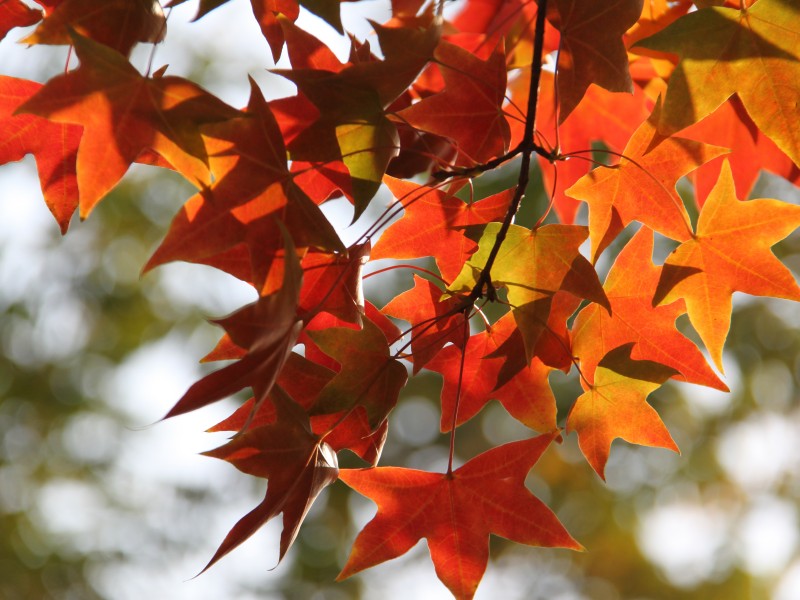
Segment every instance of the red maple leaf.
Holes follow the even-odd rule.
[[[413,356],[413,370],[415,374],[423,367],[449,342],[463,347],[464,339],[464,318],[462,313],[457,310],[462,303],[457,297],[442,298],[444,292],[431,282],[415,275],[414,280],[414,288],[397,296],[382,309],[385,314],[408,321],[411,325],[411,348]]]
[[[272,399],[275,404],[277,419],[274,423],[246,430],[226,444],[203,454],[230,462],[244,473],[268,479],[268,486],[264,500],[252,511],[240,519],[227,535],[203,571],[250,537],[259,528],[278,514],[283,513],[283,529],[280,545],[280,559],[284,556],[295,539],[301,524],[317,495],[328,485],[336,481],[338,473],[338,460],[332,448],[311,431],[306,413],[277,387]]]
[[[461,153],[466,155],[466,163],[480,163],[502,153],[509,147],[510,131],[501,107],[505,99],[506,69],[503,51],[498,47],[487,61],[482,61],[466,50],[445,41],[438,45],[434,55],[437,64],[445,80],[445,89],[441,93],[431,96],[398,113],[402,120],[422,130],[453,139]]]
[[[34,115],[15,115],[17,108],[42,88],[41,84],[20,79],[0,76],[0,164],[20,160],[27,154],[32,153],[36,160],[42,192],[46,203],[56,219],[63,234],[67,230],[70,219],[78,206],[79,200],[76,173],[76,161],[82,128],[75,125],[55,123]]]
[[[201,124],[220,121],[236,117],[239,113],[192,82],[178,77],[164,76],[159,72],[152,78],[144,77],[120,54],[107,46],[73,33],[73,43],[81,64],[79,68],[49,80],[47,84],[18,108],[18,112],[35,114],[55,122],[82,125],[84,130],[77,156],[78,186],[80,192],[81,216],[86,217],[99,200],[117,183],[140,154],[152,149],[193,182],[209,182],[207,155],[200,131]]]
[[[466,236],[465,231],[468,227],[501,220],[508,208],[514,190],[507,190],[475,202],[467,203],[456,197],[436,189],[387,177],[385,183],[404,208],[403,217],[389,227],[377,241],[371,253],[372,260],[387,258],[413,258],[433,256],[444,279],[449,282],[455,279],[467,258],[474,253],[478,246],[476,242]]]
[[[472,418],[492,399],[497,399],[512,416],[530,428],[543,432],[556,430],[556,404],[548,382],[548,374],[552,369],[544,365],[538,358],[534,358],[530,365],[526,365],[523,343],[512,314],[508,313],[484,331],[469,338],[463,351],[456,345],[447,346],[427,365],[428,369],[443,374],[444,380],[441,395],[442,410],[440,428],[442,432],[447,432]]]
[[[381,467],[364,470],[342,470],[339,476],[347,485],[376,502],[379,514],[361,531],[355,542],[347,563],[339,575],[340,579],[404,554],[422,538],[426,538],[438,577],[459,600],[472,598],[487,566],[489,534],[494,534],[527,545],[563,547],[578,550],[582,548],[566,531],[553,513],[523,486],[526,475],[557,434],[548,434],[494,448],[474,458],[452,473],[440,474],[395,467]]]

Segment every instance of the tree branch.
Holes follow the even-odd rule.
[[[489,300],[496,301],[496,294],[490,274],[494,263],[523,197],[528,183],[531,157],[536,150],[536,146],[533,137],[538,98],[542,61],[545,21],[547,0],[539,0],[536,19],[531,78],[523,138],[519,146],[522,157],[518,181],[514,196],[501,226],[489,255],[475,286],[468,296],[468,301],[473,302],[479,298],[486,296]]]

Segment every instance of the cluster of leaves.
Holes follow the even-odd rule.
[[[168,21],[158,1],[146,0],[0,0],[0,37],[16,27],[36,25],[23,43],[71,45],[79,64],[43,84],[0,76],[0,164],[35,155],[44,198],[64,233],[75,211],[84,219],[136,162],[174,170],[199,189],[183,206],[145,269],[178,260],[209,265],[251,283],[259,300],[216,322],[226,333],[205,361],[233,361],[196,382],[165,416],[178,416],[251,388],[253,396],[213,430],[235,432],[228,444],[207,453],[268,482],[264,500],[232,528],[208,567],[277,515],[284,515],[279,556],[284,557],[317,494],[338,479],[378,504],[378,514],[358,536],[341,578],[401,555],[425,537],[439,578],[457,598],[472,598],[487,565],[489,533],[529,545],[581,548],[549,509],[525,488],[524,478],[549,445],[574,432],[589,464],[602,478],[613,439],[678,450],[647,397],[670,378],[727,390],[702,353],[674,324],[681,314],[687,316],[720,372],[733,291],[800,300],[795,278],[769,249],[800,226],[800,207],[774,199],[745,200],[762,168],[800,184],[800,129],[796,122],[800,84],[800,8],[790,0],[613,0],[466,0],[446,19],[441,1],[391,0],[391,17],[368,42],[351,37],[347,62],[294,22],[303,6],[343,34],[339,2],[319,0],[252,1],[253,12],[276,60],[286,51],[292,68],[273,71],[297,85],[296,96],[267,101],[252,80],[249,104],[239,111],[185,78],[136,69],[127,59],[136,43],[159,43]],[[441,431],[450,435],[450,462],[444,474],[377,465],[387,434],[387,421],[409,376],[423,369],[442,373]],[[493,448],[454,469],[456,429],[497,399],[511,415],[539,435]],[[436,271],[407,263],[388,267],[415,269],[414,286],[378,310],[363,295],[364,268],[370,260],[434,258]],[[396,199],[348,248],[318,206],[331,198],[347,197],[357,221],[384,183]],[[530,228],[513,223],[523,203],[534,156],[541,167],[551,203]],[[584,390],[560,425],[548,377],[553,370],[577,371]],[[518,159],[518,178],[511,190],[475,200],[470,180]],[[634,221],[641,227],[619,252],[603,284],[594,268],[601,256]],[[677,246],[662,265],[653,264],[654,231]],[[372,467],[339,470],[337,454],[348,449]],[[687,174],[696,189],[690,212],[674,186]],[[227,0],[201,0],[196,18],[204,17]],[[574,224],[581,202],[588,207],[588,227]],[[488,302],[499,307],[492,322],[482,310]],[[410,323],[403,332],[390,317]],[[593,162],[600,146],[606,163]]]

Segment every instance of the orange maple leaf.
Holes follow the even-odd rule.
[[[465,236],[464,232],[467,227],[501,220],[508,208],[514,189],[504,191],[484,199],[469,203],[437,189],[385,176],[384,181],[394,195],[404,207],[404,213],[401,219],[391,225],[379,238],[371,253],[372,260],[387,258],[413,258],[433,256],[444,279],[449,282],[457,276],[467,258],[478,248],[477,243]]]
[[[607,277],[604,287],[612,309],[611,315],[595,303],[588,305],[578,314],[573,325],[573,352],[580,360],[582,374],[590,383],[594,378],[595,367],[608,352],[626,343],[635,342],[631,355],[635,360],[652,360],[676,370],[676,378],[726,391],[729,391],[710,368],[698,348],[675,328],[675,320],[686,311],[683,301],[663,306],[653,306],[652,301],[662,269],[652,264],[653,232],[643,226],[619,254]]]
[[[686,137],[732,149],[727,158],[730,162],[738,196],[744,198],[749,196],[761,171],[766,170],[784,177],[796,185],[800,185],[800,168],[754,125],[737,95],[732,97],[707,117],[686,129],[683,133]],[[695,184],[695,197],[698,205],[702,206],[711,190],[718,180],[723,158],[718,157],[701,166],[689,176]]]
[[[701,337],[717,367],[722,371],[722,350],[730,326],[732,293],[736,291],[800,301],[800,288],[789,271],[769,249],[800,226],[800,206],[772,199],[737,200],[730,164],[726,161],[723,165],[719,180],[707,199],[699,216],[696,234],[677,248],[665,261],[653,304],[668,303],[680,298],[685,300],[690,321]]]
[[[612,350],[599,363],[594,376],[594,381],[576,401],[567,419],[567,430],[577,432],[581,450],[594,470],[604,479],[604,472],[612,441],[617,437],[635,444],[668,448],[678,453],[678,449],[658,414],[646,401],[647,396],[676,373],[673,369],[652,361],[637,361],[629,358],[634,343],[628,343]]]
[[[639,86],[634,86],[632,95],[613,93],[596,86],[590,86],[582,100],[571,114],[559,124],[557,118],[557,107],[554,75],[544,70],[540,76],[540,84],[536,126],[536,131],[543,139],[545,144],[558,145],[557,150],[569,159],[554,162],[543,156],[538,156],[546,191],[553,194],[553,207],[563,224],[575,223],[575,218],[580,202],[566,195],[565,191],[591,170],[593,161],[589,158],[592,142],[601,141],[610,150],[618,153],[622,151],[634,131],[650,114],[651,103]],[[512,107],[527,106],[530,81],[530,70],[524,70],[510,85],[513,103],[508,109],[510,115],[509,122],[512,132],[511,147],[515,146],[522,138],[524,127],[524,114],[510,111]],[[616,155],[609,154],[610,162],[617,163]]]
[[[750,7],[732,8],[711,6],[685,15],[655,35],[639,42],[638,47],[679,55],[680,60],[671,77],[658,127],[661,134],[670,135],[706,117],[736,92],[758,128],[774,141],[796,164],[800,165],[800,131],[796,125],[798,98],[800,94],[800,7],[797,3],[780,0],[759,0]]]
[[[658,232],[678,241],[684,241],[692,236],[691,224],[682,201],[675,189],[678,179],[714,157],[727,153],[724,149],[677,137],[666,138],[651,149],[650,144],[656,134],[656,125],[660,111],[658,103],[650,118],[636,130],[625,148],[620,164],[610,167],[601,166],[582,178],[564,193],[589,204],[589,228],[591,239],[591,258],[594,263],[602,252],[631,221],[638,220]]]

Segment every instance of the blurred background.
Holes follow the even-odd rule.
[[[335,484],[319,498],[288,557],[276,569],[279,523],[272,523],[209,571],[196,578],[232,524],[261,500],[264,487],[225,463],[197,455],[224,442],[224,435],[202,433],[235,407],[224,403],[166,422],[156,422],[204,371],[198,362],[216,342],[220,332],[204,319],[223,315],[256,298],[251,288],[213,269],[184,264],[166,265],[140,279],[139,272],[192,189],[172,174],[148,167],[135,168],[85,223],[75,220],[63,239],[40,197],[32,159],[0,169],[0,599],[268,599],[449,598],[436,578],[423,541],[403,557],[340,583],[332,581],[345,561],[356,532],[375,514],[372,503]],[[668,384],[651,397],[683,454],[614,442],[605,485],[581,458],[574,436],[547,452],[528,478],[529,487],[553,509],[587,553],[534,549],[492,538],[492,559],[477,598],[576,600],[657,599],[796,600],[800,595],[800,315],[797,303],[736,295],[732,330],[726,350],[727,394],[683,384]],[[245,1],[232,1],[193,24],[194,2],[173,10],[166,44],[156,50],[154,65],[170,64],[169,73],[192,77],[236,107],[246,104],[248,73],[273,97],[292,93],[292,87],[266,71],[272,61]],[[448,437],[438,434],[439,375],[426,373],[412,379],[391,419],[389,439],[380,463],[435,470],[446,464]],[[459,431],[458,450],[461,462],[492,446],[531,435],[494,403]],[[25,48],[15,43],[25,32],[16,29],[0,45],[2,72],[41,81],[64,69],[66,48]],[[410,273],[370,279],[367,296],[380,306],[411,283]],[[798,190],[778,179],[762,175],[754,195],[800,201]],[[574,377],[552,375],[562,419],[580,390]],[[797,275],[800,271],[800,236],[796,233],[774,250]],[[304,14],[300,22],[345,54],[343,44],[329,27]],[[343,4],[347,24],[362,38],[369,35],[361,6]],[[508,170],[480,180],[482,194],[510,185]],[[349,219],[348,209],[335,201],[325,211],[344,228]],[[136,66],[146,65],[151,47],[142,47],[133,55]],[[371,220],[369,213],[343,237],[355,238]],[[379,211],[390,199],[380,196],[373,204]],[[384,19],[374,4],[366,3],[371,15]]]

